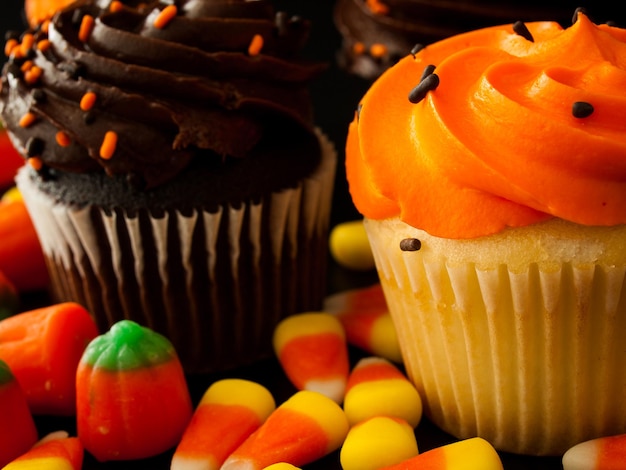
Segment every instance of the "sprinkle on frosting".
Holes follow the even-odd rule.
[[[37,66],[32,66],[25,71],[24,75],[24,79],[27,84],[32,85],[36,84],[39,80],[43,72],[41,68]]]
[[[18,40],[14,38],[11,38],[6,41],[4,50],[5,56],[9,57],[14,49],[19,46],[19,44]]]
[[[576,118],[585,118],[591,115],[594,111],[593,105],[588,102],[578,101],[573,103],[572,108],[572,115]]]
[[[109,131],[105,134],[100,150],[100,157],[106,160],[111,159],[116,149],[118,137],[114,131]]]
[[[43,168],[43,163],[40,157],[35,156],[33,157],[29,157],[27,160],[28,163],[34,170],[39,171]]]
[[[30,33],[26,33],[23,37],[20,46],[20,52],[22,57],[26,57],[31,49],[35,43],[35,39],[34,35]]]
[[[582,14],[587,15],[586,9],[583,7],[579,7],[577,8],[576,8],[572,18],[572,24],[574,24],[577,22],[579,14]]]
[[[58,145],[62,147],[66,147],[70,145],[71,144],[71,140],[69,136],[66,132],[62,131],[58,131],[55,136],[55,139]]]
[[[366,49],[366,48],[363,42],[357,41],[353,44],[353,51],[356,55],[360,55],[364,53]]]
[[[415,55],[419,53],[425,47],[423,44],[419,43],[418,43],[414,45],[410,52],[410,53],[415,59]]]
[[[19,126],[23,128],[27,128],[31,126],[36,120],[36,116],[35,114],[31,112],[27,112],[27,113],[23,115],[19,121]]]
[[[527,26],[523,21],[518,21],[513,24],[513,31],[520,36],[521,36],[531,42],[534,42],[534,39]]]
[[[426,66],[423,71],[420,80],[420,82],[423,81],[423,80],[434,72],[436,68],[436,66],[432,64],[430,64]]]
[[[437,74],[430,72],[432,73],[428,74],[420,81],[418,85],[413,88],[409,94],[409,101],[414,104],[421,102],[426,96],[428,92],[435,90],[439,85],[439,77]],[[428,69],[429,65],[426,69]]]
[[[413,238],[409,238],[401,240],[400,245],[400,249],[403,251],[417,251],[421,249],[421,242],[419,239]]]
[[[85,93],[81,99],[80,102],[80,106],[81,110],[86,111],[92,109],[95,103],[97,98],[95,93],[91,91]]]
[[[153,22],[153,26],[158,29],[162,29],[166,27],[176,16],[178,12],[176,5],[168,5],[161,11]]]
[[[87,42],[92,32],[94,25],[94,20],[93,16],[86,14],[82,18],[78,35],[79,40],[83,42]]]
[[[375,58],[380,58],[384,57],[387,53],[388,52],[387,48],[384,44],[378,43],[374,43],[370,48],[370,55]]]
[[[264,37],[259,34],[255,34],[252,39],[248,48],[248,53],[250,56],[254,56],[259,55],[263,47],[264,42],[263,38]]]
[[[47,39],[43,39],[37,42],[37,48],[38,50],[43,52],[47,51],[50,47],[51,44],[49,40]]]
[[[373,14],[378,15],[387,15],[389,12],[389,6],[381,1],[379,0],[366,0],[366,4],[369,9]]]
[[[113,0],[110,4],[109,7],[109,11],[113,13],[121,11],[123,8],[123,4],[122,2],[117,0]]]

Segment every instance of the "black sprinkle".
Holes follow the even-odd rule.
[[[572,105],[572,115],[577,118],[585,118],[589,116],[594,112],[594,108],[592,104],[585,102],[580,101],[576,102]]]
[[[96,118],[95,114],[93,111],[89,110],[83,116],[83,120],[85,124],[89,125],[94,123]]]
[[[32,137],[27,140],[26,146],[26,152],[28,157],[33,157],[41,155],[43,151],[45,143],[42,139],[36,137]]]
[[[80,25],[85,14],[81,9],[75,9],[72,15],[71,21],[73,25]]]
[[[579,8],[576,8],[572,18],[572,24],[574,24],[576,23],[578,18],[578,14],[581,13],[587,15],[587,13],[586,9],[582,7],[577,7]]]
[[[513,31],[517,34],[521,36],[531,42],[534,42],[534,39],[532,35],[528,29],[525,23],[521,21],[518,21],[513,24]]]
[[[432,74],[435,70],[436,66],[431,64],[425,67],[420,79],[420,81],[422,81],[428,76]]]
[[[423,49],[426,47],[423,44],[419,43],[418,43],[414,45],[410,52],[410,53],[413,57]]]
[[[356,116],[357,122],[358,122],[360,118],[360,114],[363,106],[362,103],[359,103],[359,104],[356,111]]]
[[[401,240],[400,245],[400,249],[403,251],[417,251],[421,249],[421,242],[419,239],[413,238],[409,238]]]
[[[36,103],[42,103],[46,101],[47,97],[45,91],[39,88],[35,88],[31,93],[31,95],[33,99]]]
[[[422,101],[425,97],[429,91],[433,91],[438,87],[439,83],[439,77],[436,73],[432,73],[426,77],[415,87],[410,91],[408,99],[411,103],[416,104]]]

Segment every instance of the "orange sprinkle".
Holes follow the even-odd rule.
[[[71,140],[69,136],[66,132],[62,131],[58,131],[60,132],[57,132],[55,138],[58,145],[62,147],[66,147],[70,145],[71,144]]]
[[[389,6],[379,0],[366,0],[366,4],[368,8],[369,8],[371,12],[377,15],[385,15],[389,13]]]
[[[110,3],[109,10],[111,12],[117,12],[123,9],[123,4],[121,1],[115,0]]]
[[[114,131],[108,131],[105,135],[102,144],[100,148],[100,157],[106,160],[111,159],[116,149],[117,142],[118,136]]]
[[[40,169],[44,166],[42,160],[38,157],[28,157],[27,161],[31,167],[37,171],[42,170]]]
[[[94,105],[96,100],[96,94],[93,92],[87,92],[82,97],[80,102],[80,106],[81,110],[86,111],[90,110]]]
[[[365,49],[365,45],[361,42],[355,42],[353,46],[353,52],[358,55],[360,55],[364,53],[366,48]]]
[[[36,115],[32,112],[28,112],[22,116],[19,122],[20,127],[24,128],[28,128],[30,126],[34,123],[36,119]]]
[[[40,30],[44,33],[48,33],[50,21],[48,18],[41,23]]]
[[[377,43],[378,44],[373,44],[370,48],[370,53],[372,57],[376,58],[380,58],[384,56],[387,52],[387,48],[385,45]]]
[[[20,51],[22,55],[23,56],[27,56],[28,53],[33,46],[35,42],[34,34],[28,33],[23,36],[22,41],[20,45]]]
[[[169,5],[162,10],[154,21],[153,24],[154,27],[160,29],[164,28],[177,14],[177,7],[174,5]]]
[[[44,40],[40,40],[37,44],[37,49],[43,52],[44,52],[50,48],[51,44],[49,40],[47,39],[42,39]]]
[[[18,40],[13,38],[8,40],[5,44],[5,47],[4,52],[7,57],[11,55],[12,51],[17,47],[19,46]]]
[[[94,24],[94,20],[93,16],[89,15],[84,15],[82,19],[81,24],[79,29],[78,38],[83,42],[87,42],[90,36],[93,29]]]
[[[24,79],[26,83],[31,84],[31,85],[36,83],[42,75],[43,71],[40,67],[36,66],[31,66],[24,74]]]
[[[28,60],[24,62],[20,68],[21,72],[25,72],[31,69],[33,65],[33,62],[30,60]]]
[[[255,34],[252,39],[248,49],[248,52],[250,56],[254,56],[259,54],[263,46],[264,41],[262,36],[259,34]]]

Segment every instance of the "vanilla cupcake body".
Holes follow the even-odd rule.
[[[626,407],[615,398],[626,383],[621,337],[626,328],[624,276],[626,269],[626,218],[623,213],[626,194],[626,174],[618,156],[626,150],[617,137],[625,131],[611,116],[624,111],[620,98],[624,64],[605,57],[624,51],[626,37],[621,30],[595,25],[580,13],[575,24],[564,30],[554,23],[532,23],[523,29],[501,26],[461,35],[433,45],[405,59],[382,76],[365,96],[348,135],[347,172],[354,203],[363,214],[382,284],[397,331],[407,371],[424,398],[424,411],[437,425],[459,438],[483,436],[501,450],[532,455],[557,455],[578,442],[595,437],[626,432]],[[416,86],[424,69],[436,75],[428,85]]]

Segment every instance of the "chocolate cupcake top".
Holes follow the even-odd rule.
[[[310,149],[311,168],[319,157],[314,136],[308,84],[324,67],[299,60],[299,53],[308,36],[309,24],[302,19],[278,12],[266,1],[181,0],[175,2],[155,1],[145,4],[130,1],[80,0],[57,13],[49,23],[8,39],[5,49],[10,58],[4,70],[0,100],[0,112],[14,143],[36,168],[75,173],[104,173],[110,176],[124,177],[136,187],[147,189],[167,183],[197,160],[205,160],[216,166],[275,152],[274,148],[297,142]]]
[[[528,0],[503,2],[499,0],[446,0],[338,0],[334,12],[335,23],[343,38],[342,50],[339,58],[342,65],[351,72],[372,80],[404,56],[417,42],[426,45],[454,35],[476,29],[518,21],[556,21],[565,26],[571,22],[572,13],[576,7],[588,7],[589,13],[596,21],[619,20],[612,15],[616,14],[613,2],[602,0],[591,1],[557,0],[552,1],[538,0]]]

